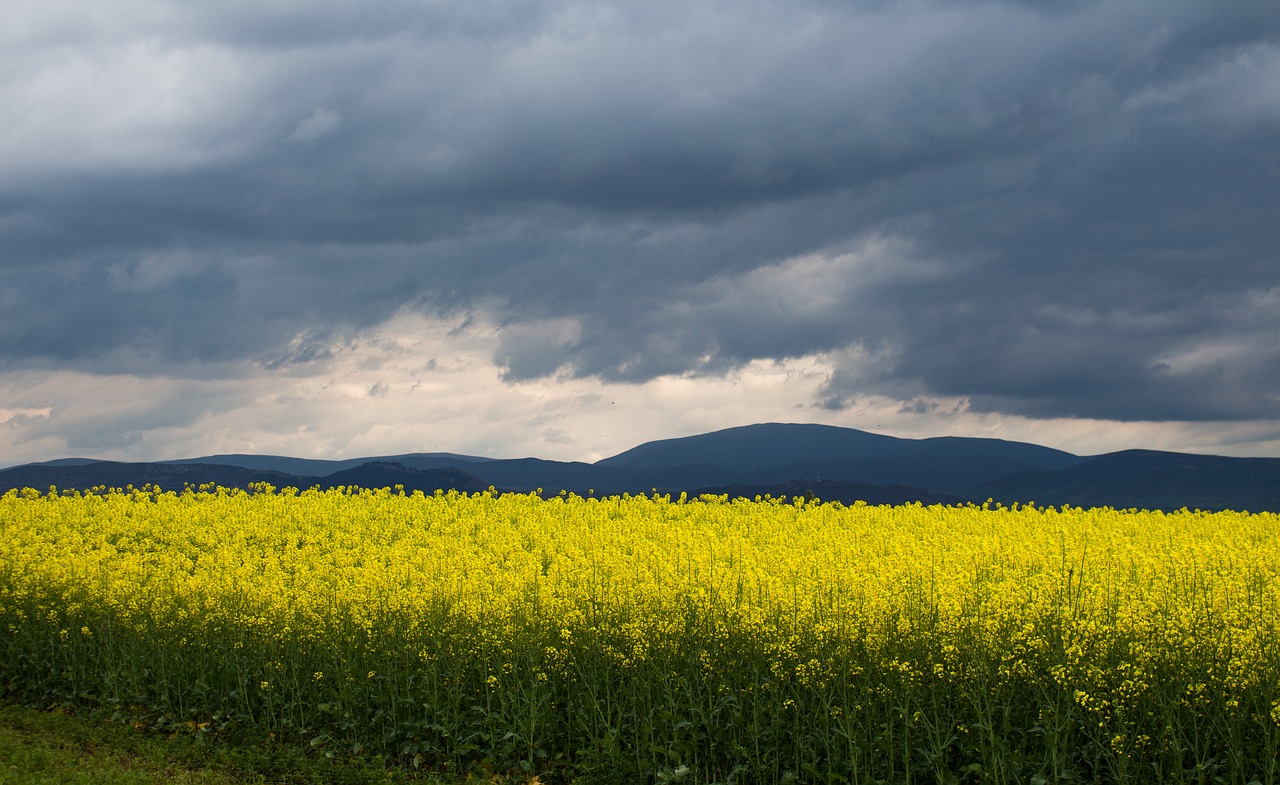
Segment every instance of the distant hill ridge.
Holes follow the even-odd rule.
[[[1162,509],[1197,508],[1280,512],[1280,459],[1209,456],[1137,450],[1084,457],[1034,444],[982,438],[950,437],[907,439],[826,425],[764,423],[680,438],[651,441],[594,463],[550,461],[536,458],[498,459],[436,452],[337,460],[322,460],[262,455],[226,455],[148,463],[127,463],[71,458],[0,469],[0,491],[15,488],[77,488],[153,484],[169,489],[211,482],[234,488],[265,481],[279,487],[404,487],[408,490],[456,489],[469,492],[492,487],[518,492],[564,490],[580,494],[714,492],[735,495],[813,495],[826,500],[862,498],[870,503],[994,501]]]
[[[996,457],[1035,468],[1060,468],[1078,463],[1081,459],[1069,453],[1032,444],[985,438],[939,437],[923,439],[908,439],[825,425],[767,423],[738,427],[694,436],[649,442],[600,461],[596,465],[619,467],[670,468],[692,465],[718,465],[742,473],[766,473],[793,465],[894,458],[914,458],[918,459]]]
[[[490,484],[460,468],[452,467],[422,470],[391,462],[367,461],[325,476],[298,475],[272,470],[223,464],[152,462],[135,463],[97,461],[88,463],[59,466],[33,464],[0,471],[0,492],[15,488],[28,487],[43,491],[50,487],[83,490],[100,486],[122,488],[130,485],[140,488],[149,484],[167,490],[180,490],[188,485],[195,486],[211,483],[230,488],[245,488],[252,484],[268,483],[278,488],[293,487],[305,490],[314,487],[326,489],[342,486],[369,488],[402,486],[408,491],[420,490],[429,493],[441,488],[472,492],[486,490]]]

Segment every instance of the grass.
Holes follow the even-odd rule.
[[[0,706],[0,785],[49,785],[55,783],[70,785],[148,785],[152,783],[177,783],[181,785],[235,785],[313,783],[340,783],[355,785],[417,781],[429,785],[445,785],[443,780],[419,778],[404,770],[387,770],[368,761],[340,762],[306,757],[298,750],[269,745],[251,746],[230,744],[216,738],[143,732],[112,721],[106,714],[59,709],[46,711],[10,704]]]

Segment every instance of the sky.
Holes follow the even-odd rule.
[[[593,461],[643,442],[758,422],[818,422],[907,437],[962,435],[1032,441],[1085,455],[1135,447],[1242,456],[1280,456],[1280,15],[1273,0],[723,0],[367,0],[174,0],[8,0],[0,5],[0,466],[72,456],[144,461],[246,451],[330,459],[429,451]]]

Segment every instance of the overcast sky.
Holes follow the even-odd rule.
[[[141,461],[239,451],[340,458],[425,450],[594,461],[645,441],[764,421],[821,422],[904,436],[977,435],[1033,441],[1087,455],[1130,447],[1280,457],[1280,14],[1273,0],[856,1],[282,0],[8,0],[0,5],[0,466],[76,455]]]

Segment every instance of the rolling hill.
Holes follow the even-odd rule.
[[[1175,510],[1183,508],[1211,510],[1225,509],[1280,512],[1280,459],[1208,456],[1141,450],[1127,450],[1094,457],[1073,466],[1056,471],[1035,470],[1018,473],[967,489],[967,496],[1005,502],[1034,501],[1041,504]]]
[[[1084,457],[1038,445],[994,439],[948,437],[906,439],[823,425],[766,423],[680,438],[649,442],[594,463],[550,461],[536,458],[498,459],[436,452],[337,460],[322,460],[260,455],[223,455],[150,463],[124,463],[74,458],[0,469],[0,491],[15,487],[78,488],[151,484],[174,489],[211,482],[234,488],[265,481],[279,487],[394,487],[430,492],[441,487],[473,492],[489,487],[521,492],[539,489],[550,495],[564,489],[581,495],[654,492],[727,493],[736,496],[813,494],[820,499],[877,503],[962,503],[967,500],[1087,506],[1269,510],[1280,512],[1280,459],[1234,458],[1136,450]]]

